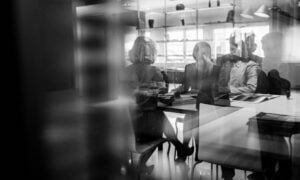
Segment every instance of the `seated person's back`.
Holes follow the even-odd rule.
[[[214,65],[211,61],[211,49],[209,44],[205,42],[200,42],[195,45],[193,52],[193,54],[194,60],[197,62],[185,65],[184,79],[181,87],[176,90],[182,93],[186,92],[190,89],[192,93],[196,93],[201,92],[209,96],[212,96],[213,78],[212,74]]]

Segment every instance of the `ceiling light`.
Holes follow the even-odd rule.
[[[257,16],[265,18],[269,18],[270,17],[268,13],[269,10],[268,9],[266,5],[263,5],[259,7],[259,8],[254,14]]]

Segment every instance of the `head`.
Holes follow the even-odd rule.
[[[156,58],[157,52],[156,46],[154,41],[150,39],[143,36],[139,36],[135,41],[133,46],[129,53],[130,55],[130,59],[133,64],[142,63],[148,65],[152,64],[154,63]]]
[[[283,47],[283,37],[282,33],[278,32],[272,32],[270,33],[269,33],[264,36],[263,37],[261,41],[262,43],[262,49],[266,58],[275,58],[277,59],[282,57]]]
[[[196,61],[203,60],[204,60],[203,58],[205,57],[211,59],[211,48],[209,44],[207,42],[201,41],[202,42],[198,42],[195,46],[193,50],[193,56]]]
[[[278,71],[279,70],[273,69],[268,72],[268,77],[275,79],[279,79],[280,77],[280,75]]]
[[[255,42],[255,34],[253,33],[249,33],[251,34],[246,34],[245,43],[247,51],[250,55],[256,50],[257,46]]]

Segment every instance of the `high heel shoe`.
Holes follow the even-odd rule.
[[[182,161],[185,161],[187,156],[188,156],[192,155],[194,151],[194,147],[185,147],[181,148],[179,151],[178,149],[177,155],[178,153],[178,158],[176,159],[174,160],[178,162]]]

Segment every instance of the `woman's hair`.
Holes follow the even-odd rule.
[[[200,48],[201,49],[204,47],[209,48],[207,49],[211,50],[211,48],[209,44],[207,42],[201,41],[202,42],[198,42],[194,47],[193,52],[193,56],[195,60],[198,60],[199,59],[201,54],[198,52],[200,52]]]
[[[143,36],[139,36],[135,41],[133,46],[129,53],[130,59],[130,61],[134,64],[140,63],[147,64],[152,64],[155,62],[157,53],[156,45],[154,41],[149,38],[147,38]]]

